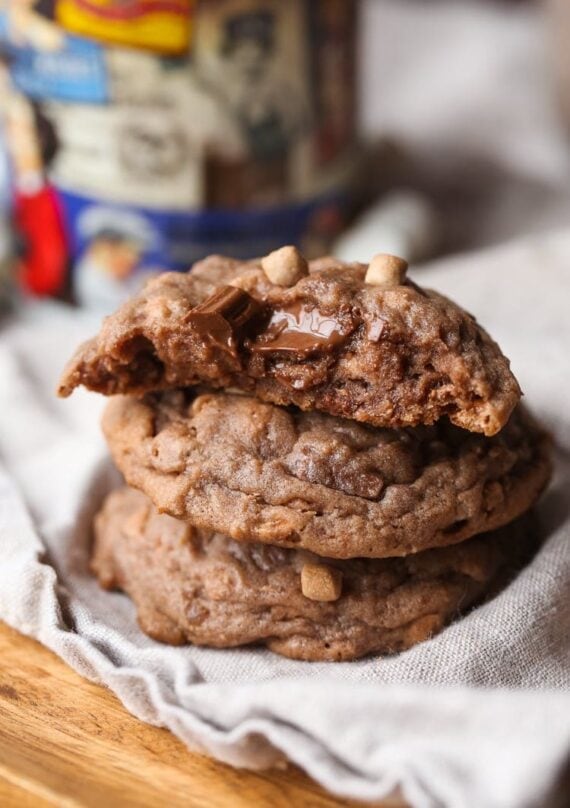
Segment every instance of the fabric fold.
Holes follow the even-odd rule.
[[[160,646],[138,630],[132,605],[123,594],[102,592],[88,571],[91,520],[105,495],[119,483],[98,428],[102,398],[82,393],[68,401],[56,401],[52,391],[70,348],[95,329],[92,317],[52,304],[31,306],[3,325],[0,334],[1,409],[0,451],[0,619],[51,648],[83,676],[110,687],[132,713],[147,722],[167,727],[194,749],[199,749],[235,765],[261,769],[288,757],[335,794],[377,800],[399,786],[410,805],[512,808],[543,804],[570,751],[570,501],[570,415],[566,406],[570,390],[570,327],[566,311],[570,292],[570,235],[569,231],[440,262],[421,271],[421,282],[455,298],[475,313],[503,346],[535,412],[554,433],[556,475],[538,510],[547,541],[532,562],[501,594],[434,638],[398,656],[335,664],[294,662],[253,647],[223,651],[200,648]]]

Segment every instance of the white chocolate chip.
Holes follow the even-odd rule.
[[[291,287],[303,277],[307,275],[309,270],[307,262],[303,255],[293,246],[285,246],[264,257],[261,262],[261,266],[269,280],[273,283],[282,286]]]
[[[374,256],[369,265],[365,278],[366,283],[387,289],[403,284],[408,266],[408,264],[404,259],[388,254],[379,254]]]
[[[332,567],[321,564],[305,563],[302,568],[301,573],[301,584],[302,594],[307,598],[316,601],[331,602],[339,599],[342,591],[342,572]]]

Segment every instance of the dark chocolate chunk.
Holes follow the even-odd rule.
[[[231,286],[222,286],[203,302],[190,311],[185,319],[201,338],[211,343],[217,348],[230,353],[233,357],[237,357],[239,339],[244,336],[248,327],[262,315],[263,307],[245,291]]]

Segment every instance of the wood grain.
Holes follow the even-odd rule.
[[[51,652],[0,623],[0,807],[5,808],[72,808],[150,806],[217,808],[254,806],[325,808],[357,805],[354,801],[335,799],[295,767],[258,773],[235,769],[191,752],[168,731],[144,724],[130,715],[110,692],[79,677]],[[382,802],[383,808],[406,808],[398,798]]]

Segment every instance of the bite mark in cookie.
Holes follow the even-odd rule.
[[[241,262],[214,256],[198,264],[188,273],[167,273],[149,282],[143,291],[106,319],[98,336],[81,347],[66,369],[60,384],[60,395],[69,395],[78,384],[106,394],[146,392],[203,383],[222,388],[239,388],[269,402],[324,412],[381,427],[403,427],[434,423],[444,415],[463,428],[492,436],[504,426],[521,394],[505,356],[472,316],[441,295],[422,289],[405,278],[401,259],[380,255],[368,266],[325,258],[312,262],[307,273],[303,258],[291,247],[258,261]]]

